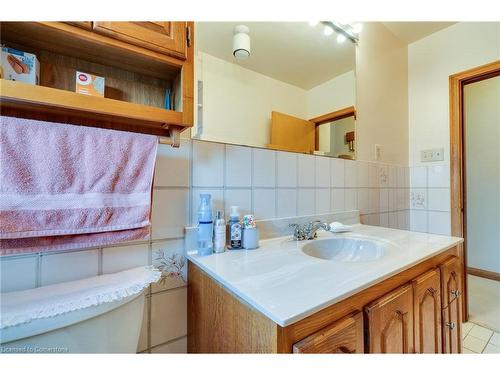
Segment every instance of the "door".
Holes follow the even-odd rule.
[[[442,353],[442,335],[441,312],[441,293],[440,274],[438,269],[432,269],[413,280],[414,308],[414,321],[415,353]]]
[[[407,284],[389,293],[364,308],[368,323],[368,349],[369,353],[414,353],[413,318],[413,290],[411,284]]]
[[[132,44],[154,51],[180,58],[186,59],[186,22],[171,22],[165,21],[163,22],[94,22],[94,31],[125,42]]]
[[[276,150],[296,152],[307,153],[313,153],[315,149],[316,128],[315,123],[279,112],[273,111],[271,117],[271,142],[268,147]]]
[[[442,309],[443,343],[443,353],[462,353],[461,329],[462,315],[462,266],[459,257],[452,257],[445,262],[440,266],[441,276]]]
[[[363,317],[361,312],[358,311],[342,319],[313,334],[293,345],[293,353],[307,353],[326,354],[330,353],[344,354],[357,353],[359,354],[364,352],[363,327]]]

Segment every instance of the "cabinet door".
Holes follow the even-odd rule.
[[[365,308],[368,324],[368,347],[369,353],[414,353],[413,320],[413,290],[411,284],[406,284],[373,302]]]
[[[413,280],[414,306],[414,319],[415,351],[418,353],[442,353],[442,344],[441,303],[441,291],[440,274],[438,269],[432,269]]]
[[[363,318],[362,313],[358,311],[340,320],[313,334],[293,345],[293,353],[315,353],[319,354],[336,353],[364,353],[363,326]]]
[[[462,353],[461,329],[462,315],[462,277],[461,262],[458,257],[452,257],[445,262],[440,266],[441,274],[442,312],[443,336],[443,353]]]
[[[186,22],[167,22],[94,22],[94,31],[122,41],[142,47],[147,49],[185,59],[186,57]]]

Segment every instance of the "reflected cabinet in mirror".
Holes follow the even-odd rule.
[[[196,121],[192,136],[199,139],[280,150],[354,159],[356,154],[355,119],[355,44],[344,36],[333,24],[300,22],[200,22],[196,24],[197,38],[196,62],[197,102]]]

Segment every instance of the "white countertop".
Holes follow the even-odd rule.
[[[461,238],[406,231],[358,224],[352,232],[340,234],[319,231],[316,241],[327,238],[344,237],[371,239],[385,244],[385,255],[379,259],[367,262],[339,262],[312,257],[302,252],[302,246],[312,241],[293,241],[290,236],[261,241],[260,248],[255,250],[234,250],[202,257],[197,255],[195,251],[188,252],[188,259],[198,266],[217,281],[277,324],[284,327],[296,322],[375,284],[442,252],[462,242]]]

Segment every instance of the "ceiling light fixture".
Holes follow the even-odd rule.
[[[336,32],[340,35],[340,34],[351,41],[351,42],[356,43],[359,41],[359,34],[354,31],[352,26],[348,25],[344,25],[340,23],[333,21],[321,21],[321,23],[326,26],[325,27],[324,31],[325,35],[330,35],[335,31]],[[327,34],[326,33],[327,28],[331,28],[331,33]]]
[[[235,58],[239,60],[243,60],[247,59],[250,55],[251,51],[251,46],[249,32],[249,28],[244,25],[239,25],[234,28],[233,41],[233,54]]]
[[[338,34],[336,39],[339,44],[340,42],[340,44],[345,42],[347,40],[346,36],[342,34]]]
[[[333,34],[334,30],[333,28],[327,25],[326,25],[323,30],[323,32],[325,36],[329,36]]]

